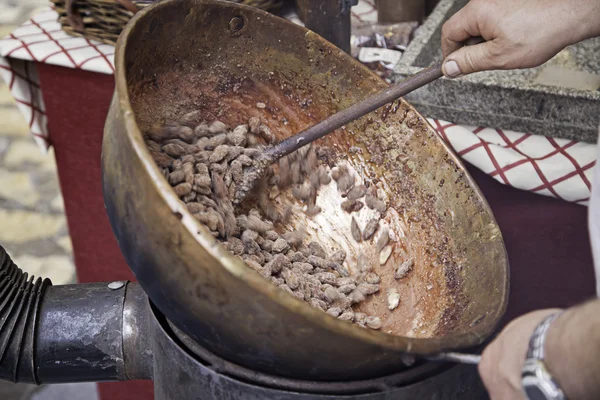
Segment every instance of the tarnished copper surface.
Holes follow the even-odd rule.
[[[357,173],[383,181],[390,196],[392,210],[386,218],[397,235],[406,237],[395,245],[395,263],[408,256],[416,258],[413,272],[400,283],[393,278],[393,268],[376,270],[382,276],[383,290],[360,307],[384,318],[383,330],[372,331],[339,321],[269,284],[226,251],[187,210],[152,161],[141,133],[154,125],[196,109],[203,110],[207,119],[217,118],[230,125],[246,122],[249,116],[258,115],[282,139],[386,86],[384,82],[350,57],[310,31],[256,9],[226,2],[191,0],[165,0],[137,14],[122,33],[116,49],[116,90],[107,120],[103,148],[103,184],[109,218],[128,263],[151,300],[178,328],[212,351],[236,363],[281,376],[327,380],[368,378],[403,369],[399,356],[404,352],[425,354],[477,345],[490,335],[506,308],[508,290],[508,265],[502,237],[488,205],[456,156],[452,154],[427,122],[404,100],[374,112],[317,143],[332,147],[330,162],[347,157]],[[306,224],[324,245],[344,239],[314,223],[301,218],[293,223]],[[401,306],[392,313],[385,308],[385,287],[397,286],[402,297]],[[351,247],[351,257],[359,252],[374,257],[374,246]],[[322,224],[334,224],[336,219],[322,217]],[[350,146],[360,147],[363,151],[349,154]],[[268,105],[263,110],[256,107],[257,101]]]

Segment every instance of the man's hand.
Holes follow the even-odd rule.
[[[445,58],[444,67],[444,74],[451,78],[483,70],[528,68],[541,65],[567,46],[587,38],[600,35],[600,0],[471,0],[467,5],[448,20],[442,27],[442,50]],[[482,36],[487,42],[477,45],[462,47],[464,42],[471,37]]]
[[[525,400],[521,382],[521,372],[525,360],[530,339],[537,325],[547,316],[559,310],[555,309],[533,311],[516,319],[509,324],[483,352],[479,370],[483,382],[492,400]]]

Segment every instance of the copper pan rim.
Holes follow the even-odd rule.
[[[422,354],[431,354],[446,350],[471,347],[481,343],[492,333],[506,309],[508,301],[508,272],[501,305],[487,319],[495,322],[478,325],[468,332],[440,337],[426,338],[401,337],[382,332],[364,329],[341,321],[313,308],[307,304],[280,290],[254,273],[216,242],[205,227],[197,221],[179,200],[154,162],[144,142],[142,133],[136,122],[128,91],[126,74],[127,68],[125,64],[128,37],[138,21],[150,13],[155,12],[181,0],[166,0],[148,7],[136,14],[122,32],[117,43],[115,55],[115,76],[116,90],[115,95],[118,99],[121,114],[127,128],[127,139],[131,144],[135,152],[134,156],[139,158],[153,181],[165,204],[169,206],[173,213],[181,215],[181,221],[200,246],[204,247],[214,259],[220,261],[223,269],[229,273],[230,277],[243,282],[257,292],[269,297],[280,304],[291,313],[296,313],[308,320],[338,334],[357,339],[385,350]],[[374,73],[348,55],[336,49],[344,62],[356,64],[367,76],[376,77]],[[198,3],[218,4],[240,10],[251,9],[251,7],[217,0],[194,0]],[[464,169],[463,163],[442,139],[437,139],[449,153],[457,165]],[[331,44],[309,30],[306,34],[326,48],[333,48]],[[485,207],[489,210],[489,206],[473,179],[467,174],[468,180],[485,203]],[[288,21],[280,21],[287,29],[301,31],[305,29]],[[279,18],[260,10],[252,10],[265,18]],[[434,128],[427,122],[430,129]]]

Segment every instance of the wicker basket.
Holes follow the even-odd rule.
[[[132,16],[141,9],[153,3],[153,0],[51,0],[59,16],[59,21],[64,31],[71,35],[81,36],[114,45],[119,35]],[[274,11],[281,6],[284,0],[228,0],[252,6],[268,11]]]

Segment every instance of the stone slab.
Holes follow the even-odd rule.
[[[594,143],[597,139],[600,122],[600,91],[595,90],[600,72],[600,38],[594,38],[571,46],[540,67],[522,70],[481,72],[453,80],[443,78],[406,96],[407,100],[426,116],[462,124],[479,125]],[[468,0],[441,0],[425,22],[418,30],[394,72],[394,79],[401,79],[442,59],[440,46],[441,28],[445,21],[466,4]]]

